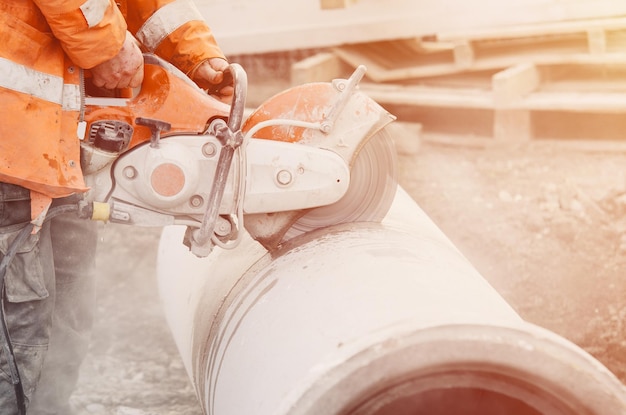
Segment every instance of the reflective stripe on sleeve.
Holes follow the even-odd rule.
[[[87,22],[89,28],[91,28],[98,25],[102,20],[108,7],[111,5],[109,0],[86,0],[80,7],[80,9]]]
[[[62,105],[63,101],[64,82],[62,77],[49,74],[32,69],[4,58],[0,58],[0,87],[11,90],[34,96],[43,100]]]
[[[76,84],[64,84],[63,88],[62,107],[63,111],[79,111],[81,108],[81,95],[80,86]]]
[[[165,38],[187,22],[197,20],[204,21],[203,17],[191,0],[177,0],[158,9],[142,26],[136,34],[137,39],[151,52],[155,50]]]

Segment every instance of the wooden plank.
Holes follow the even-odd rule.
[[[356,2],[356,0],[320,0],[320,8],[324,10],[325,9],[336,9],[343,8],[347,7]]]
[[[518,103],[521,99],[537,89],[540,83],[540,75],[535,65],[528,63],[522,63],[499,72],[492,76],[492,87],[494,99],[494,105],[501,108],[513,106]]]
[[[494,110],[499,109],[495,102],[493,91],[481,89],[432,87],[423,86],[384,85],[364,82],[361,85],[361,90],[376,101],[382,104],[443,108],[461,108]],[[558,111],[588,113],[595,113],[618,114],[626,113],[626,94],[617,92],[570,92],[560,91],[556,92],[536,91],[523,98],[508,105],[505,109],[510,110],[535,111]]]
[[[372,83],[362,82],[360,85],[360,89],[374,100],[382,104],[450,108],[494,109],[494,105],[491,91],[482,89],[456,88],[451,88],[420,86],[384,85]]]
[[[587,139],[566,140],[560,139],[542,139],[528,142],[526,145],[536,148],[545,148],[549,149],[558,148],[563,148],[578,151],[597,153],[610,153],[614,152],[621,153],[626,153],[626,142],[622,141],[607,140]],[[457,147],[480,148],[487,148],[494,145],[501,146],[507,142],[493,140],[493,137],[479,137],[472,135],[457,135],[443,134],[436,132],[426,132],[421,135],[422,142]],[[510,145],[517,145],[515,141],[511,141]]]
[[[437,38],[439,41],[452,42],[459,40],[469,40],[473,41],[482,40],[535,37],[540,36],[569,34],[600,30],[606,31],[611,30],[620,30],[626,28],[626,17],[617,17],[611,16],[606,18],[593,19],[593,18],[574,20],[543,22],[539,20],[531,24],[509,25],[487,27],[466,31],[462,30],[456,31],[442,31],[437,33]]]
[[[293,64],[291,70],[291,85],[298,85],[311,82],[325,82],[340,77],[346,66],[334,53],[327,52],[317,54]]]
[[[517,107],[537,111],[564,111],[568,112],[617,114],[626,113],[626,94],[622,93],[598,92],[535,92],[521,100]]]
[[[319,0],[271,0],[267,1],[249,0],[195,0],[196,5],[211,27],[222,49],[227,55],[252,54],[300,49],[323,48],[347,44],[406,38],[417,38],[434,34],[469,32],[514,26],[626,16],[626,2],[613,0],[518,0],[514,1],[478,0],[459,1],[443,0],[361,0],[345,9],[321,10]]]
[[[396,40],[364,44],[348,45],[331,50],[345,62],[353,67],[363,64],[368,68],[367,78],[377,82],[385,82],[447,74],[457,73],[463,68],[456,63],[454,53],[454,47],[450,49],[430,50],[424,53],[417,51],[418,46],[414,45],[412,40]],[[466,58],[458,57],[459,61],[466,63],[471,62],[471,53]]]
[[[529,141],[532,137],[532,130],[531,115],[530,111],[522,110],[498,109],[494,112],[493,136],[496,140],[517,141]]]
[[[593,55],[601,55],[607,52],[607,44],[606,29],[602,28],[587,29],[587,34],[589,50],[589,53]]]
[[[469,42],[465,41],[460,41],[454,44],[453,55],[454,65],[456,65],[460,70],[469,69],[474,65],[475,61],[475,55],[474,50],[472,46]]]
[[[493,137],[498,140],[506,140],[525,141],[532,138],[531,112],[527,109],[514,109],[522,98],[526,97],[538,87],[540,82],[540,77],[537,69],[532,63],[519,64],[497,73],[492,78],[492,86],[495,110],[493,128]]]
[[[449,75],[466,71],[478,71],[495,70],[512,66],[522,62],[532,63],[538,66],[557,65],[626,64],[626,53],[621,45],[626,40],[618,36],[606,37],[603,48],[606,53],[599,53],[599,45],[590,47],[586,32],[572,38],[545,38],[543,42],[533,43],[532,39],[491,42],[477,42],[470,48],[461,43],[458,49],[448,49],[449,44],[444,48],[426,53],[415,52],[414,48],[408,49],[406,40],[383,42],[364,45],[350,45],[333,49],[333,52],[348,64],[354,67],[363,64],[367,67],[369,79],[378,82],[389,82],[410,79]],[[407,49],[402,54],[397,50],[403,47]]]

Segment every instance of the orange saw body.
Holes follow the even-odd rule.
[[[227,119],[229,112],[229,106],[209,95],[201,92],[196,85],[176,75],[172,71],[176,69],[163,62],[163,66],[155,63],[146,63],[144,70],[144,79],[140,92],[132,98],[86,98],[85,120],[88,126],[87,132],[95,129],[99,122],[111,120],[125,122],[134,129],[128,148],[132,148],[151,139],[152,133],[149,127],[136,124],[136,118],[141,117],[163,121],[170,124],[170,132],[178,134],[202,134],[207,128],[210,122],[217,118]]]

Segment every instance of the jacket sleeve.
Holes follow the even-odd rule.
[[[126,14],[129,29],[142,44],[147,51],[155,53],[176,66],[182,71],[189,75],[201,63],[207,59],[217,57],[225,59],[209,27],[203,17],[194,4],[192,0],[128,0]]]
[[[123,16],[113,0],[34,0],[46,19],[54,35],[60,42],[64,50],[73,62],[83,68],[89,69],[115,56],[121,48],[125,39],[127,26]]]

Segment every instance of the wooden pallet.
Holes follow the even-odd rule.
[[[421,86],[400,86],[363,83],[360,88],[373,99],[384,106],[422,108],[436,108],[443,111],[458,109],[487,111],[493,113],[492,137],[501,140],[528,140],[533,138],[532,115],[539,113],[578,113],[582,118],[590,114],[601,114],[626,115],[626,93],[598,92],[548,91],[527,91],[531,85],[520,79],[494,79],[494,90],[448,88]],[[517,72],[520,68],[514,67],[512,72]],[[503,82],[498,86],[498,81]]]
[[[527,140],[533,137],[533,118],[536,114],[559,113],[578,114],[582,117],[626,115],[626,47],[626,18],[612,18],[514,27],[459,33],[440,34],[435,38],[415,40],[409,39],[343,46],[304,60],[292,66],[292,82],[297,83],[328,80],[338,77],[345,77],[356,65],[365,65],[368,70],[361,89],[384,106],[489,112],[493,122],[491,135],[497,139]],[[576,76],[570,79],[560,79],[558,71]]]
[[[560,81],[545,68],[541,68],[531,63],[520,63],[496,72],[481,81],[459,77],[464,82],[453,82],[448,79],[432,78],[416,83],[378,83],[364,80],[359,87],[381,105],[398,108],[425,108],[445,110],[474,110],[492,113],[493,118],[492,135],[495,139],[518,140],[527,140],[533,137],[532,118],[535,113],[574,113],[584,117],[592,114],[603,115],[626,115],[626,67],[613,71],[625,74],[621,79],[609,77],[603,81],[594,78],[595,70],[588,74],[581,70],[581,79]],[[340,58],[331,53],[322,53],[297,63],[292,67],[292,78],[296,84],[313,81],[327,81],[334,78],[345,77],[349,72]]]
[[[430,38],[394,40],[342,46],[333,49],[333,53],[351,66],[363,64],[368,67],[368,77],[375,82],[387,82],[418,78],[448,75],[469,71],[482,71],[509,67],[522,61],[539,65],[612,63],[617,64],[626,63],[626,17],[615,18],[486,29],[472,32],[438,34]]]

